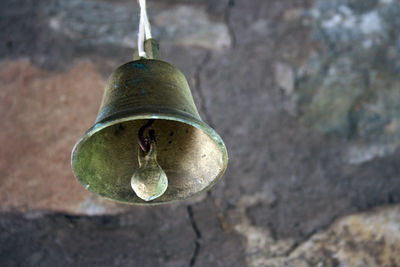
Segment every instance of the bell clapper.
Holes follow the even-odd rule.
[[[163,195],[168,186],[168,180],[165,173],[157,162],[157,150],[154,130],[149,130],[148,133],[149,136],[145,138],[144,133],[152,124],[155,120],[149,120],[145,125],[141,127],[138,133],[138,142],[139,146],[138,151],[138,158],[139,168],[136,170],[131,179],[131,186],[136,195],[145,201],[151,201]]]

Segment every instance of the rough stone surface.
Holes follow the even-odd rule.
[[[73,177],[69,164],[70,151],[74,142],[94,121],[106,78],[113,69],[132,58],[138,11],[134,1],[90,0],[3,0],[0,5],[0,110],[4,126],[0,134],[0,261],[2,266],[328,266],[398,266],[398,262],[400,182],[399,115],[399,28],[400,6],[396,0],[303,0],[248,1],[244,0],[148,1],[155,35],[161,42],[162,58],[181,69],[189,80],[201,117],[222,136],[228,148],[230,161],[226,176],[209,192],[196,199],[167,206],[146,208],[120,205],[103,200],[85,191]]]
[[[1,247],[0,254],[0,261],[3,266],[86,266],[187,266],[244,266],[244,258],[240,236],[234,233],[226,233],[221,231],[217,217],[211,201],[206,201],[194,208],[174,205],[151,208],[137,207],[134,212],[124,214],[117,216],[76,216],[72,215],[30,212],[24,214],[6,213],[0,218]],[[199,222],[193,215],[198,211],[201,216]]]
[[[151,266],[155,265],[172,266],[188,266],[194,247],[194,241],[195,235],[190,225],[187,212],[184,208],[156,208],[152,210],[142,208],[135,210],[135,213],[117,217],[110,216],[92,217],[83,217],[59,214],[22,215],[16,214],[8,214],[6,220],[3,216],[0,223],[2,241],[1,258],[2,266],[137,266]],[[184,240],[176,238],[178,236],[185,236]],[[180,220],[174,220],[174,216],[179,216]],[[152,229],[152,234],[148,233],[148,229]]]
[[[49,16],[48,23],[49,28],[55,31],[63,34],[72,39],[77,39],[81,45],[94,45],[109,44],[132,48],[136,48],[137,44],[137,26],[139,22],[139,16],[132,15],[140,12],[137,6],[132,2],[117,5],[109,3],[95,1],[69,0],[60,0],[56,1],[52,1],[44,7],[45,14]],[[225,24],[212,21],[207,14],[200,8],[187,5],[178,5],[170,8],[165,6],[162,9],[158,4],[153,6],[150,2],[149,18],[152,22],[152,33],[154,38],[163,42],[171,42],[189,46],[196,46],[211,49],[229,47],[230,43],[230,37],[227,28]]]
[[[0,132],[0,141],[3,145],[0,151],[0,173],[2,177],[0,191],[0,210],[28,210],[32,209],[47,210],[61,210],[70,212],[94,214],[103,213],[108,209],[117,212],[115,203],[105,201],[86,192],[78,181],[72,178],[70,168],[70,151],[76,140],[85,130],[86,125],[90,125],[95,117],[98,109],[95,105],[88,105],[93,99],[100,101],[102,96],[103,80],[91,63],[80,63],[64,73],[58,73],[50,74],[33,67],[27,60],[12,62],[3,62],[0,68],[0,111],[4,120],[4,130]],[[70,109],[74,104],[79,109]]]
[[[398,206],[377,210],[371,213],[352,215],[339,220],[332,225],[327,231],[315,234],[310,239],[297,248],[290,254],[290,258],[305,258],[309,260],[301,260],[311,265],[334,266],[338,264],[341,266],[400,266],[400,234],[399,230],[400,224],[400,210]]]
[[[376,267],[381,266],[400,266],[400,234],[399,230],[400,224],[400,208],[396,206],[378,210],[371,213],[353,215],[338,220],[327,230],[323,232],[319,232],[310,237],[307,241],[296,247],[285,251],[286,255],[283,257],[271,257],[267,254],[260,255],[256,258],[249,259],[250,266],[327,266],[353,266],[357,267],[366,266]]]
[[[380,142],[398,144],[400,133],[399,123],[400,119],[399,107],[400,91],[400,81],[398,77],[400,69],[400,54],[398,22],[398,15],[400,11],[400,3],[396,1],[332,1],[318,0],[312,10],[304,11],[301,16],[310,16],[311,38],[321,47],[312,51],[309,58],[303,65],[299,66],[298,79],[299,109],[303,120],[312,127],[322,132],[339,134],[351,138],[358,138],[368,142]]]

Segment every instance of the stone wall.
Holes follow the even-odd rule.
[[[219,1],[147,0],[154,37],[160,41],[162,58],[180,68],[188,79],[200,114],[223,138],[228,148],[230,162],[224,178],[210,191],[192,200],[156,207],[140,207],[117,204],[96,196],[85,190],[73,176],[70,166],[70,152],[74,143],[94,121],[99,107],[105,82],[112,70],[131,59],[135,47],[139,10],[135,1],[87,0],[3,0],[0,5],[0,113],[4,119],[0,134],[0,261],[2,266],[400,266],[400,148],[400,3],[395,0],[276,0],[272,1],[226,0]]]

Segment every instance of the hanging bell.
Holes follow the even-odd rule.
[[[145,41],[146,59],[135,56],[135,60],[122,65],[112,73],[106,86],[99,114],[94,125],[80,138],[73,149],[71,163],[75,176],[87,189],[103,197],[116,201],[135,204],[149,204],[162,203],[186,199],[196,195],[212,187],[221,177],[225,171],[228,160],[226,148],[220,136],[210,127],[202,121],[197,110],[188,84],[184,76],[177,68],[159,59],[159,51],[157,42],[152,39]]]

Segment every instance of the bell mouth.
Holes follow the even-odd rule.
[[[226,148],[221,138],[213,129],[203,122],[187,114],[177,114],[175,110],[174,114],[159,114],[153,113],[110,118],[97,123],[84,134],[76,144],[72,152],[71,163],[75,175],[85,188],[98,195],[116,201],[133,204],[156,204],[182,200],[196,195],[212,187],[221,177],[226,170],[228,159]],[[168,187],[163,195],[149,202],[145,202],[137,196],[131,188],[130,181],[133,174],[138,167],[138,131],[150,118],[155,120],[150,128],[154,129],[157,143],[157,161],[168,177]]]

